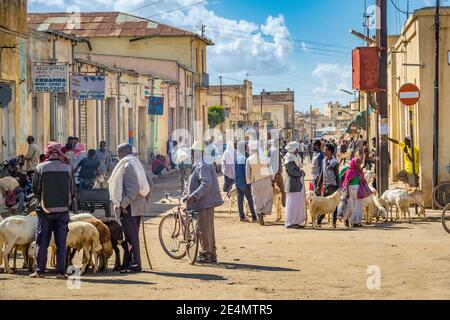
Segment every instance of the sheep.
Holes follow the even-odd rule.
[[[108,178],[106,177],[107,176],[103,174],[96,177],[94,184],[93,189],[108,189],[109,187]]]
[[[121,244],[124,238],[123,233],[122,227],[121,226],[115,219],[111,218],[101,218],[102,221],[109,229],[111,237],[111,241],[113,249],[115,253],[115,262],[113,271],[119,271],[121,266],[120,259],[120,251],[118,246]]]
[[[396,189],[388,190],[384,193],[380,199],[380,202],[383,207],[387,209],[391,217],[391,221],[393,221],[393,207],[396,206],[397,207],[396,216],[396,220],[400,220],[402,218],[399,216],[400,212],[403,216],[408,216],[409,223],[412,222],[409,209],[412,204],[418,205],[421,209],[419,216],[423,215],[424,222],[426,219],[426,215],[424,203],[423,198],[423,193],[420,189],[414,188],[408,189]],[[386,221],[388,220],[388,216],[386,216]]]
[[[324,215],[328,215],[329,218],[334,212],[339,204],[341,197],[342,193],[341,189],[339,189],[330,196],[326,197],[319,197],[312,193],[307,194],[307,202],[309,202],[310,213],[312,221],[312,225],[315,230],[316,228],[316,220],[318,216]]]
[[[70,222],[82,221],[88,219],[94,218],[96,217],[89,213],[82,213],[78,214],[70,214]]]
[[[100,240],[101,246],[102,244],[102,249],[99,254],[99,260],[98,267],[100,271],[107,272],[108,268],[108,259],[112,256],[113,250],[111,239],[111,234],[109,229],[106,224],[104,224],[101,220],[94,218],[84,220],[84,222],[90,223],[95,226],[99,233]]]
[[[70,254],[70,249],[74,249],[77,251],[83,250],[82,266],[81,270],[81,274],[84,274],[89,263],[92,254],[94,257],[93,261],[94,269],[94,273],[98,272],[97,271],[97,265],[98,255],[102,248],[100,242],[100,238],[98,230],[90,223],[79,221],[69,223],[68,227],[69,231],[68,231],[66,243],[67,251],[67,266],[71,265],[71,261],[69,260]],[[54,253],[56,246],[53,236],[50,244],[53,248]]]
[[[4,272],[7,273],[13,273],[12,272],[9,266],[9,260],[8,258],[9,254],[16,245],[22,246],[27,245],[34,241],[38,222],[38,216],[11,216],[0,222],[0,266],[4,260]]]
[[[380,204],[379,200],[378,193],[374,188],[370,187],[371,191],[372,191],[372,195],[364,199],[363,200],[363,205],[365,216],[365,220],[367,225],[370,225],[372,222],[372,218],[375,218],[377,223],[379,220],[380,215],[383,219],[385,219],[387,212],[386,214],[386,209]]]

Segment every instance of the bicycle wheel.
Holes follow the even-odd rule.
[[[442,219],[442,224],[444,228],[447,232],[448,233],[450,233],[450,204],[446,206],[446,207],[443,211],[441,221]]]
[[[183,231],[182,232],[181,220],[174,214],[169,214],[161,220],[158,231],[160,243],[163,249],[169,257],[179,260],[186,256],[186,250]]]
[[[436,186],[433,190],[433,200],[436,205],[439,209],[444,209],[450,202],[450,182],[445,182]]]
[[[195,219],[190,218],[187,222],[185,238],[186,244],[186,250],[187,254],[190,264],[195,264],[197,258],[199,245],[199,240],[198,221]]]

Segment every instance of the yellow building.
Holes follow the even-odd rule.
[[[226,118],[224,123],[221,127],[223,132],[228,129],[234,129],[241,125],[244,125],[248,124],[249,118],[249,111],[251,110],[253,103],[253,93],[252,83],[245,79],[242,85],[221,85],[210,86],[208,90],[207,106],[222,105],[225,109]]]
[[[425,194],[425,201],[427,206],[431,206],[432,198],[432,174],[434,158],[433,153],[433,121],[435,58],[434,48],[435,44],[433,27],[435,8],[425,8],[416,11],[408,20],[399,36],[390,38],[389,59],[388,63],[389,73],[388,94],[389,126],[389,136],[400,141],[407,135],[411,134],[409,129],[408,114],[409,109],[400,103],[397,94],[400,86],[406,83],[414,83],[421,89],[421,97],[419,103],[412,108],[414,115],[413,125],[414,129],[414,139],[416,144],[420,149],[420,175],[421,187]],[[439,125],[440,129],[439,140],[439,178],[441,182],[450,180],[450,175],[446,168],[450,163],[450,136],[446,127],[450,120],[450,57],[449,53],[450,47],[450,8],[441,11],[441,44],[439,76],[440,80],[440,88]],[[390,152],[392,162],[390,176],[394,177],[396,172],[404,168],[402,150],[390,143]]]
[[[28,48],[27,44],[29,37],[26,23],[27,11],[27,1],[23,0],[0,0],[0,84],[3,88],[2,91],[11,93],[11,101],[6,105],[1,105],[1,118],[0,125],[2,145],[0,151],[2,160],[6,160],[16,156],[19,153],[25,153],[27,149],[26,139],[27,135],[31,133],[31,122],[26,120],[30,117],[31,109],[27,104],[29,81],[27,65],[27,52]]]

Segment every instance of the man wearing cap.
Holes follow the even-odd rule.
[[[198,222],[200,234],[199,238],[201,247],[201,251],[197,261],[200,263],[216,263],[217,261],[214,226],[214,208],[222,205],[223,201],[221,195],[216,171],[211,158],[204,158],[205,145],[201,142],[197,141],[192,145],[191,152],[193,167],[188,182],[188,188],[187,205],[189,210],[197,210],[199,213]]]
[[[405,169],[400,171],[395,175],[398,180],[403,182],[411,187],[416,187],[418,183],[418,178],[420,169],[419,152],[419,148],[416,146],[414,146],[414,156],[416,181],[414,181],[414,175],[412,161],[411,138],[410,136],[406,136],[403,143],[394,139],[388,138],[391,142],[399,146],[403,151],[404,157],[404,161]]]

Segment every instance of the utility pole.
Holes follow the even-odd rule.
[[[219,75],[220,83],[220,106],[224,107],[223,102],[223,94],[222,79],[224,77],[220,76]]]
[[[437,186],[439,182],[439,103],[440,105],[439,96],[439,73],[440,45],[440,0],[436,0],[435,27],[435,70],[434,93],[434,108],[433,131],[433,170],[432,181],[433,187]]]
[[[58,94],[56,92],[52,92],[51,94],[50,113],[50,137],[51,141],[57,141],[56,119],[57,101]],[[52,54],[51,63],[49,64],[55,65],[57,61],[56,52],[56,37],[54,34],[52,37]]]
[[[379,92],[377,92],[378,116],[378,121],[379,133],[377,141],[378,146],[377,151],[378,155],[377,160],[377,187],[379,194],[383,194],[389,187],[389,174],[388,135],[387,89],[387,39],[388,41],[387,32],[388,27],[387,18],[387,0],[377,0],[377,40],[379,51]]]
[[[203,24],[201,28],[201,36],[202,38],[205,37],[206,27],[207,26]]]

